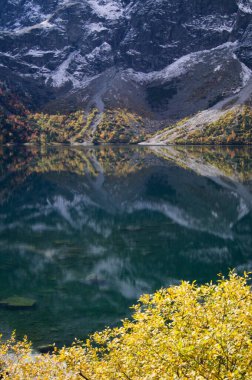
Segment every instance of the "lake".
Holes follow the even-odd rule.
[[[216,280],[218,273],[228,274],[229,269],[235,268],[239,273],[252,268],[252,148],[226,147],[143,147],[139,146],[65,147],[31,147],[0,147],[0,301],[10,297],[24,297],[36,300],[36,307],[25,309],[0,307],[1,332],[7,336],[15,329],[19,338],[26,334],[37,346],[55,342],[59,346],[71,343],[75,338],[84,338],[93,331],[100,330],[109,325],[114,327],[123,318],[130,315],[129,306],[135,303],[140,294],[153,292],[161,287],[177,284],[182,280],[196,280],[200,283]]]

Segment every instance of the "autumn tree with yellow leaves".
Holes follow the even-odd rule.
[[[124,320],[121,327],[106,330],[95,334],[85,343],[75,342],[72,347],[59,350],[55,349],[53,354],[37,355],[32,352],[31,345],[26,339],[22,342],[17,343],[14,336],[7,342],[2,342],[0,350],[0,357],[1,379],[12,380],[37,379],[106,380],[241,380],[252,380],[252,296],[247,273],[242,278],[231,272],[228,279],[221,278],[218,283],[199,286],[185,282],[180,285],[161,290],[152,295],[143,295],[135,307],[131,320]]]

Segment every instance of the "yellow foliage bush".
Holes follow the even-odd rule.
[[[52,355],[32,355],[31,347],[27,340],[16,344],[14,337],[8,342],[1,344],[0,355],[0,363],[2,379],[14,380],[29,379],[63,379],[110,380],[226,380],[252,380],[252,296],[250,287],[247,283],[249,276],[240,277],[231,272],[228,280],[221,278],[217,284],[209,284],[201,286],[184,282],[180,285],[158,291],[153,295],[145,295],[141,297],[139,303],[133,307],[134,312],[132,319],[123,321],[122,327],[111,329],[107,329],[102,332],[94,334],[86,343],[76,342],[72,347],[59,350]]]

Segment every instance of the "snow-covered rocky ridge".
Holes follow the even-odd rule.
[[[252,0],[246,0],[63,0],[7,0],[1,5],[0,22],[0,81],[6,81],[12,88],[29,95],[34,107],[51,112],[64,111],[83,108],[89,109],[95,106],[102,112],[104,108],[123,107],[146,116],[154,120],[176,121],[181,118],[212,106],[223,98],[239,92],[246,84],[250,78],[252,66]]]

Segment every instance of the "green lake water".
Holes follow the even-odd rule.
[[[218,273],[228,274],[229,269],[235,268],[239,273],[252,268],[252,149],[233,147],[219,148],[203,147],[82,147],[8,147],[0,148],[0,300],[15,296],[34,299],[37,303],[35,308],[26,310],[0,307],[0,330],[6,337],[15,329],[19,338],[26,334],[37,346],[52,343],[59,345],[70,344],[75,338],[84,338],[93,331],[116,325],[123,318],[129,315],[129,308],[141,294],[153,292],[161,287],[177,284],[182,280],[195,280],[199,283],[217,279]]]

